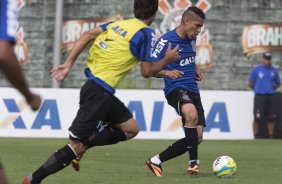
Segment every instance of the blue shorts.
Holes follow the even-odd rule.
[[[15,43],[16,42],[16,38],[18,23],[17,19],[18,15],[18,5],[16,0],[1,0],[0,3],[0,40],[4,40]]]

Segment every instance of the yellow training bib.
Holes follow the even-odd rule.
[[[129,72],[133,68],[137,65],[138,59],[134,56],[132,54],[130,50],[130,41],[137,31],[145,27],[149,27],[145,23],[140,20],[133,18],[134,19],[123,20],[112,23],[107,26],[105,31],[98,36],[89,51],[91,56],[87,60],[87,64],[92,74],[105,82],[114,88]]]

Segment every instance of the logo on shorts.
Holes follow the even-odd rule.
[[[182,96],[183,100],[190,100],[189,96],[186,94]]]
[[[256,118],[260,118],[261,116],[260,111],[258,109],[256,113]]]

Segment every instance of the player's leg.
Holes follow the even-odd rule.
[[[267,121],[267,126],[268,134],[269,138],[273,138],[274,137],[275,125],[276,114],[275,113],[275,99],[274,95],[267,96],[268,100],[267,101],[267,105],[266,109],[267,113],[267,117],[266,115],[268,122]]]
[[[203,141],[203,134],[204,126],[202,125],[197,125],[198,139],[198,144],[201,144]]]
[[[265,105],[264,101],[263,96],[257,95],[255,95],[254,100],[254,112],[253,129],[253,133],[255,138],[258,138],[259,136],[259,131],[260,125],[262,122],[262,121],[264,114]]]
[[[69,165],[73,159],[77,158],[86,151],[86,146],[82,143],[78,141],[69,141],[71,142],[58,150],[54,153],[34,172],[29,176],[25,178],[23,184],[37,184],[41,183],[42,180],[48,176],[57,172],[63,169]]]
[[[162,176],[162,169],[161,164],[164,162],[179,156],[187,152],[187,146],[186,139],[185,137],[183,138],[178,140],[165,149],[165,150],[151,158],[146,161],[146,164],[149,169],[157,176]],[[197,126],[198,138],[198,144],[201,144],[203,140],[203,134],[204,124],[203,126],[202,124]]]
[[[185,119],[185,123],[184,128],[185,136],[187,144],[187,146],[190,158],[188,172],[191,174],[197,174],[198,172],[199,163],[198,156],[198,140],[197,121],[198,121],[197,112],[195,106],[192,104],[183,104],[181,109],[182,111],[182,113]]]
[[[90,142],[90,147],[95,146],[99,146],[115,144],[121,141],[125,141],[131,139],[137,135],[139,131],[139,127],[132,114],[122,102],[116,97],[112,95],[111,98],[110,111],[109,109],[106,119],[106,123],[107,121],[109,126],[104,126],[104,128],[98,128],[99,132]]]
[[[200,94],[195,94],[192,99],[197,111],[198,117],[197,129],[198,135],[198,144],[201,144],[203,140],[203,134],[204,128],[206,125],[205,116],[203,106],[201,100]]]
[[[4,169],[4,168],[2,164],[0,160],[0,184],[7,184],[8,182]]]
[[[157,176],[162,176],[162,170],[161,163],[176,157],[183,154],[188,151],[187,150],[187,137],[180,139],[175,142],[162,152],[159,154],[147,160],[146,163],[147,167]],[[166,97],[170,105],[175,108],[176,111],[183,117],[183,115],[180,111],[181,104],[190,104],[191,100],[184,90],[178,89],[176,89],[167,96]],[[197,112],[195,112],[194,117],[196,122],[197,117]],[[182,118],[182,122],[184,126],[185,124],[185,119],[186,118]],[[195,129],[197,132],[196,128]]]
[[[131,113],[121,101],[112,94],[108,94],[110,104],[107,105],[107,111],[106,118],[106,122],[101,121],[97,124],[96,129],[93,133],[89,138],[88,143],[88,149],[94,146],[99,146],[110,145],[115,144],[121,141],[125,141],[134,137],[138,134],[139,128]],[[71,164],[76,171],[80,171],[80,161],[82,157],[81,154],[80,158],[72,160]]]
[[[24,180],[24,184],[30,184],[39,183],[45,178],[51,174],[55,173],[63,169],[70,164],[73,159],[80,158],[84,153],[87,149],[90,137],[92,138],[101,119],[105,118],[107,112],[108,102],[108,95],[104,93],[104,91],[98,87],[93,82],[89,80],[84,85],[81,89],[80,94],[80,107],[76,116],[70,128],[69,127],[70,135],[70,142],[66,145],[51,155],[48,160],[44,163],[34,172]]]
[[[137,123],[133,117],[130,117],[129,119],[124,122],[120,123],[110,124],[98,133],[94,138],[90,140],[89,147],[98,146],[110,145],[115,144],[121,141],[125,141],[133,138],[137,135],[139,131],[139,127]]]

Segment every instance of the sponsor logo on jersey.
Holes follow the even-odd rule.
[[[243,51],[245,55],[249,56],[258,53],[260,53],[272,51],[282,51],[282,25],[281,23],[279,24],[264,24],[252,25],[245,27],[243,31],[242,42]]]
[[[180,62],[180,66],[184,66],[188,65],[192,63],[195,63],[195,57],[187,57],[189,58],[182,59]]]
[[[160,54],[163,49],[165,45],[168,41],[169,40],[164,40],[162,37],[161,39],[158,43],[152,55],[152,57],[157,58],[158,58],[158,54]]]
[[[160,0],[159,3],[159,9],[160,11],[164,16],[163,20],[160,25],[160,29],[155,30],[157,35],[161,35],[173,29],[180,24],[182,15],[185,10],[189,7],[192,6],[192,2],[189,0],[174,0],[173,7],[171,5],[167,0]],[[197,43],[192,43],[192,47],[195,52],[197,51],[197,57],[196,59],[198,67],[202,68],[202,69],[211,67],[213,62],[213,50],[212,46],[209,41],[209,30],[204,28],[204,26],[203,25],[202,31],[197,37]],[[206,13],[211,7],[211,4],[207,1],[209,0],[200,0],[194,5],[201,9]]]
[[[104,50],[108,48],[108,45],[103,41],[99,42],[99,44],[100,48],[104,49]]]
[[[71,20],[66,21],[63,23],[62,34],[62,46],[63,52],[65,52],[71,50],[75,42],[79,39],[82,34],[96,27],[100,26],[100,25],[111,21],[115,21],[123,19],[122,16],[118,15],[117,16],[106,18],[91,19]]]
[[[128,31],[123,28],[119,26],[115,26],[113,27],[112,28],[112,29],[115,33],[121,35],[119,36],[125,37],[126,36]]]

